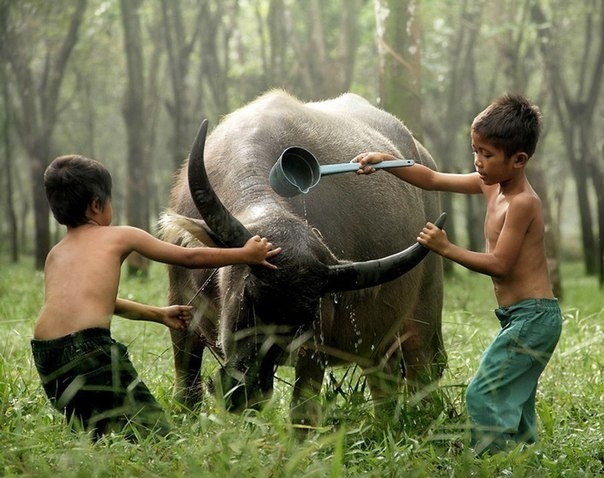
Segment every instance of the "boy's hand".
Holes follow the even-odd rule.
[[[266,238],[255,235],[246,242],[244,249],[246,254],[250,259],[249,263],[258,264],[273,269],[277,269],[277,266],[268,262],[268,259],[280,253],[282,249],[280,247],[274,248],[273,244]]]
[[[171,305],[173,306],[161,307],[160,310],[162,314],[160,321],[169,328],[177,330],[185,330],[193,316],[192,310],[194,306],[180,305]]]
[[[429,221],[424,227],[417,238],[418,243],[442,256],[444,252],[450,245],[446,232]]]
[[[360,167],[355,173],[361,175],[365,174],[366,175],[374,173],[376,169],[370,165],[379,163],[385,160],[394,160],[398,158],[389,154],[377,152],[365,152],[367,153],[362,153],[353,158],[351,162],[355,163],[359,163]]]

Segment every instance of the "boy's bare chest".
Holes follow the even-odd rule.
[[[487,206],[484,224],[484,233],[488,250],[492,250],[496,244],[504,225],[506,216],[508,210],[509,204],[505,197],[500,195],[496,195],[487,202]]]

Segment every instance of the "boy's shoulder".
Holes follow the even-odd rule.
[[[131,226],[117,226],[109,225],[105,226],[91,225],[87,224],[71,228],[68,228],[67,232],[53,248],[61,248],[67,244],[71,247],[77,247],[78,243],[87,247],[96,247],[95,244],[105,243],[114,239],[118,241],[120,237],[125,237],[138,230]]]
[[[513,195],[510,199],[510,203],[513,203],[519,207],[530,209],[536,207],[541,207],[542,203],[541,199],[537,193],[531,188],[522,191],[517,194]]]
[[[503,196],[508,204],[514,204],[516,207],[525,208],[541,207],[542,203],[541,199],[524,174],[521,175],[521,176],[507,184],[492,185],[492,189],[491,193],[495,196]]]
[[[507,216],[513,211],[514,217],[523,222],[527,221],[531,222],[536,219],[539,221],[543,221],[543,209],[540,197],[533,191],[525,191],[510,197],[508,201]]]

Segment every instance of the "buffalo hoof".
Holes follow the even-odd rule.
[[[183,385],[176,384],[174,388],[173,398],[177,404],[184,408],[192,410],[198,406],[202,401],[204,393],[204,387],[200,380],[195,380],[193,384]]]
[[[270,399],[272,395],[272,390],[264,391],[259,390],[259,387],[253,387],[246,383],[245,376],[242,381],[223,371],[219,371],[215,376],[208,386],[208,389],[220,403],[225,410],[236,413],[239,413],[246,409],[260,410],[265,402]]]

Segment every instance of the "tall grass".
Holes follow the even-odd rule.
[[[604,474],[604,352],[603,341],[604,297],[594,278],[582,278],[580,264],[565,264],[563,270],[565,297],[562,303],[565,320],[561,342],[542,378],[538,396],[538,410],[541,426],[538,444],[491,457],[476,459],[467,446],[464,392],[483,350],[499,328],[492,311],[495,306],[489,279],[461,270],[447,280],[444,316],[444,334],[450,362],[437,393],[440,405],[431,410],[402,399],[399,417],[387,427],[375,427],[362,376],[355,370],[337,370],[328,374],[322,397],[326,409],[325,426],[304,441],[296,441],[286,418],[291,391],[292,371],[283,367],[278,373],[274,397],[261,412],[249,411],[237,416],[221,410],[209,396],[195,412],[182,413],[170,399],[173,374],[171,345],[168,330],[159,325],[116,318],[111,329],[115,338],[128,345],[132,359],[143,379],[170,414],[176,430],[168,439],[151,439],[135,445],[114,434],[93,445],[84,434],[72,434],[46,400],[33,365],[29,345],[33,323],[43,300],[42,274],[33,272],[32,263],[13,265],[0,261],[0,476],[59,476],[72,477],[143,476],[147,477],[186,476],[272,476],[276,477],[333,476],[374,476],[437,477],[444,476],[590,477]],[[120,295],[144,302],[164,304],[167,282],[164,267],[154,264],[149,280],[123,279]],[[209,357],[204,364],[204,375],[210,375],[219,365]]]

